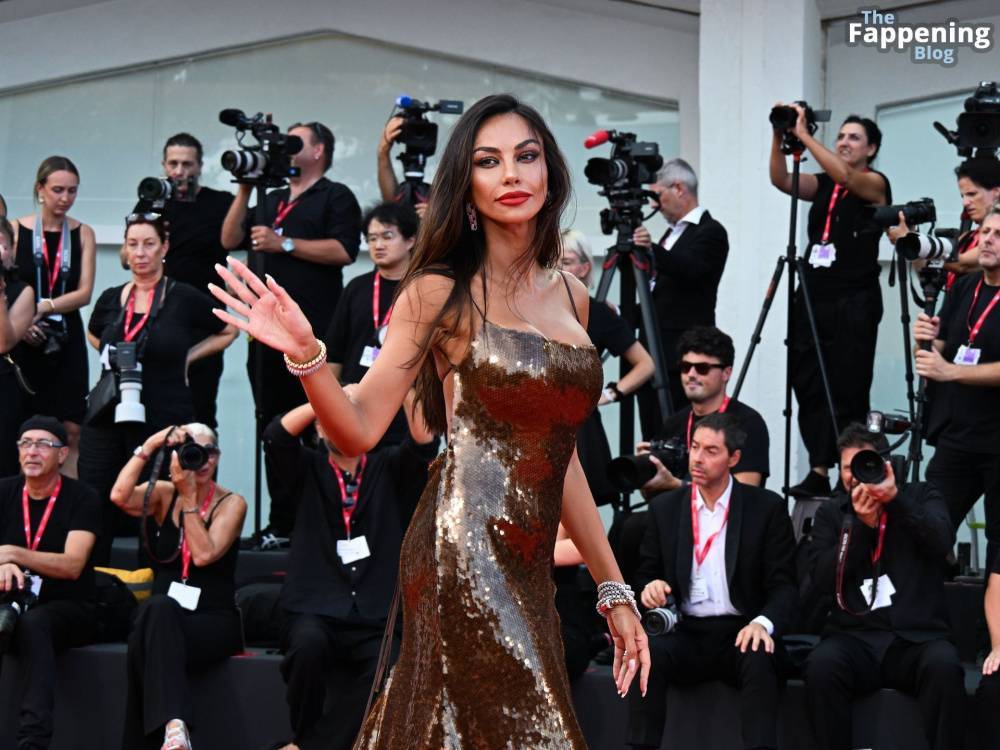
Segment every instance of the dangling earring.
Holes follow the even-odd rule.
[[[468,218],[470,230],[474,232],[478,230],[478,217],[476,209],[471,202],[467,202],[466,207],[466,211]]]

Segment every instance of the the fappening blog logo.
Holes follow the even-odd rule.
[[[899,21],[899,14],[895,12],[885,12],[875,7],[858,9],[859,19],[848,23],[846,29],[846,42],[850,47],[859,45],[876,48],[880,52],[909,50],[912,61],[916,63],[935,63],[948,67],[957,64],[957,51],[959,47],[967,47],[976,52],[985,52],[991,49],[994,43],[993,24],[962,22],[954,18],[935,23],[906,24]]]

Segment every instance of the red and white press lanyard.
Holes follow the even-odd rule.
[[[285,218],[297,204],[297,199],[290,202],[286,205],[284,201],[280,201],[277,209],[277,213],[272,225],[273,230],[279,228]]]
[[[693,409],[689,414],[686,433],[686,446],[690,452],[691,440],[694,415]],[[730,402],[730,397],[726,396],[717,412],[721,414],[726,412],[727,409]]]
[[[713,543],[725,527],[728,521],[730,504],[727,504],[722,524],[719,529],[708,538],[703,547],[699,550],[700,535],[699,530],[699,517],[697,505],[697,486],[692,484],[691,489],[691,506],[692,528],[695,561],[698,567],[704,562],[710,550]]]
[[[29,496],[26,482],[22,494],[22,503],[26,545],[29,550],[36,551],[39,546],[45,530],[49,521],[57,499],[60,493],[62,484],[62,478],[60,475],[53,494],[49,499],[35,535],[31,537],[29,503]]]
[[[829,239],[833,213],[839,200],[846,196],[848,192],[846,188],[838,184],[835,184],[828,207],[823,234],[819,244],[826,244]]]
[[[985,280],[981,278],[976,287],[967,317],[967,327],[969,331],[968,346],[971,348],[985,321],[990,313],[1000,300],[1000,289],[995,293],[992,299],[973,326],[971,322],[971,316],[978,300],[979,294]]]
[[[351,539],[351,519],[357,507],[367,456],[363,454],[360,460],[360,467],[356,479],[354,492],[349,495],[342,470],[337,466],[332,457],[328,457],[328,461],[336,476],[341,493],[342,503],[342,512],[347,538]]]
[[[55,294],[55,285],[61,271],[63,250],[64,252],[63,241],[64,233],[60,233],[59,241],[55,258],[54,263],[50,264],[49,255],[47,251],[42,254],[43,259],[49,280],[49,292],[50,296]]]
[[[184,535],[181,551],[182,565],[182,569],[181,573],[182,581],[186,584],[189,574],[192,555],[186,535]],[[198,513],[204,522],[207,511],[215,494],[216,488],[214,480],[209,486],[209,490],[205,499]],[[181,525],[183,530],[183,515],[182,515]]]
[[[376,271],[373,283],[372,309],[373,315],[373,323],[376,334],[384,326],[388,326],[393,310],[392,305],[387,311],[384,320],[380,321],[380,286],[381,278],[380,274]]]
[[[128,342],[132,341],[150,318],[154,298],[156,291],[156,287],[150,290],[147,297],[147,311],[144,317],[132,328],[132,322],[134,314],[136,289],[134,286],[129,295],[126,306],[126,313],[124,321],[124,340]]]

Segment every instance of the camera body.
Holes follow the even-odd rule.
[[[963,157],[980,156],[995,156],[1000,145],[1000,88],[995,81],[982,81],[971,96],[964,101],[964,112],[957,117],[956,130],[951,131],[939,122],[933,122],[934,127],[948,142],[955,146],[958,154]]]
[[[16,629],[19,618],[38,600],[32,590],[32,576],[26,574],[24,589],[7,592],[0,596],[0,657],[6,652],[11,638]]]
[[[609,141],[613,144],[610,158],[595,157],[588,160],[584,173],[590,183],[602,187],[598,194],[608,198],[610,207],[601,211],[600,217],[602,233],[610,235],[617,230],[623,234],[629,234],[641,225],[645,219],[642,212],[651,198],[659,206],[658,196],[651,191],[644,189],[643,185],[655,182],[657,173],[664,163],[656,142],[639,142],[635,134],[609,130],[596,132],[585,141],[585,147],[590,148]]]
[[[786,105],[774,106],[769,115],[769,120],[774,130],[782,133],[782,151],[787,154],[804,151],[804,144],[794,135],[793,131],[798,119],[798,113],[795,108]],[[803,108],[807,125],[810,135],[815,134],[819,122],[828,122],[831,118],[831,110],[814,110],[805,100],[796,100],[795,103]]]
[[[396,99],[394,116],[403,117],[401,131],[394,141],[406,147],[397,157],[403,165],[404,180],[395,199],[399,202],[414,205],[419,202],[426,202],[431,187],[424,181],[427,159],[435,153],[437,144],[438,124],[430,121],[426,114],[430,112],[459,115],[464,111],[464,102],[456,100],[440,100],[436,103],[424,102],[402,94]]]
[[[649,636],[659,636],[664,635],[674,630],[681,618],[680,613],[673,595],[668,595],[666,604],[662,607],[653,608],[644,613],[641,620],[642,627]]]
[[[197,179],[193,177],[182,180],[175,180],[164,177],[147,177],[140,181],[137,190],[137,196],[139,200],[148,203],[154,211],[162,209],[167,201],[182,202],[195,202],[197,187]]]
[[[236,128],[239,149],[223,152],[221,159],[222,166],[233,175],[236,182],[267,187],[281,187],[289,177],[299,176],[299,169],[291,165],[291,158],[303,148],[302,138],[282,132],[273,122],[270,114],[258,113],[251,117],[237,109],[225,109],[220,112],[219,118],[222,123]],[[257,141],[257,145],[245,145],[243,141],[248,133]]]
[[[655,476],[656,469],[649,457],[654,455],[670,473],[678,477],[684,476],[688,470],[688,450],[684,440],[676,438],[665,440],[655,440],[651,442],[649,453],[617,457],[609,463],[607,471],[610,482],[623,493],[639,489]]]
[[[195,441],[193,437],[187,435],[184,441],[175,448],[181,468],[185,470],[198,471],[206,465],[210,457],[209,451],[203,446]]]
[[[115,423],[145,423],[145,408],[141,401],[142,381],[142,364],[138,360],[137,344],[133,342],[120,342],[115,346],[109,349],[109,356],[112,367],[118,371],[120,396],[119,401],[115,408]]]
[[[49,316],[41,319],[35,324],[41,329],[45,336],[45,342],[43,348],[43,353],[47,355],[59,353],[69,341],[69,334],[64,321],[61,316],[55,317]]]
[[[933,223],[937,221],[935,203],[929,196],[900,205],[880,206],[874,209],[873,219],[881,228],[888,228],[898,224],[900,211],[902,211],[906,225],[914,226],[924,223]]]

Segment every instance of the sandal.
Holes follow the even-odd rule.
[[[186,725],[183,720],[175,719],[167,723],[165,729],[164,740],[161,750],[192,750],[191,738]]]

